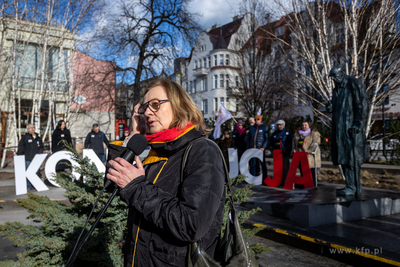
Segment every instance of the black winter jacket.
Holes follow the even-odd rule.
[[[26,133],[21,139],[18,146],[18,150],[17,155],[25,155],[25,160],[28,161],[32,161],[35,155],[43,153],[44,149],[44,147],[41,139],[37,133],[35,133],[37,138],[33,138],[32,134]]]
[[[54,153],[62,150],[65,149],[65,142],[67,142],[71,147],[72,145],[71,135],[69,130],[65,128],[64,130],[55,129],[52,136],[52,152]]]
[[[184,182],[180,183],[180,172],[183,154],[189,142],[201,136],[202,132],[190,127],[184,135],[170,142],[164,143],[150,143],[151,151],[143,164],[147,166],[146,175],[136,178],[120,191],[121,199],[129,205],[128,226],[128,235],[125,243],[124,266],[138,266],[142,267],[163,266],[186,266],[188,245],[201,239],[203,247],[207,253],[213,256],[220,233],[223,217],[225,199],[224,186],[225,177],[222,159],[217,147],[202,138],[195,142],[189,154],[184,172]]]
[[[85,148],[90,148],[94,150],[94,151],[97,155],[101,155],[105,154],[104,148],[103,146],[103,142],[105,143],[108,148],[109,144],[109,141],[105,135],[102,131],[100,131],[97,133],[96,133],[92,130],[87,136],[85,140]]]

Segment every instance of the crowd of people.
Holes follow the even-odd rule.
[[[307,156],[313,179],[315,185],[317,185],[317,180],[316,173],[321,166],[321,156],[320,149],[316,149],[320,145],[321,139],[320,134],[316,128],[312,126],[309,121],[303,121],[300,128],[296,130],[294,134],[285,127],[285,121],[281,119],[276,122],[276,129],[269,131],[268,126],[264,124],[261,115],[248,118],[249,127],[246,129],[242,120],[238,120],[232,132],[231,138],[229,131],[225,130],[219,142],[220,147],[224,154],[225,159],[228,163],[228,148],[237,148],[239,162],[243,153],[248,149],[253,148],[261,150],[265,159],[265,153],[268,149],[272,155],[274,150],[281,150],[283,163],[283,177],[281,185],[283,187],[287,176],[290,165],[290,159],[293,153],[298,152],[307,152]],[[265,165],[256,158],[252,158],[249,163],[250,173],[255,176],[259,174],[262,167],[264,172],[266,171]]]
[[[238,120],[233,130],[231,135],[229,131],[224,131],[219,141],[219,145],[223,153],[225,161],[229,164],[228,148],[233,148],[237,149],[238,157],[239,162],[243,153],[248,149],[253,148],[260,149],[263,153],[263,159],[266,156],[265,151],[269,150],[271,155],[276,148],[282,150],[283,164],[283,177],[281,186],[284,185],[290,165],[289,163],[291,154],[299,151],[308,153],[308,159],[315,186],[317,183],[316,172],[321,166],[321,154],[319,149],[316,149],[321,140],[318,130],[308,121],[302,122],[301,128],[295,131],[294,136],[290,131],[286,129],[284,120],[277,120],[275,131],[269,131],[268,125],[265,125],[260,114],[248,119],[249,128],[245,128],[244,124],[242,120]],[[25,155],[27,169],[33,159],[35,154],[43,153],[44,149],[43,143],[33,124],[29,124],[27,128],[27,132],[21,139],[19,143],[17,155]],[[104,164],[106,161],[106,154],[103,143],[108,147],[110,143],[105,134],[100,130],[100,126],[97,123],[93,124],[91,132],[87,134],[84,145],[85,150],[91,147]],[[52,153],[65,150],[67,146],[72,146],[71,134],[64,120],[59,120],[52,136]],[[255,158],[249,161],[250,173],[255,176],[259,174],[262,167],[264,172],[266,171],[265,165]],[[66,160],[58,162],[56,172],[64,170],[70,165]],[[122,141],[127,141],[131,133],[129,128],[124,128],[123,135],[119,140]],[[33,189],[32,185],[28,182],[28,189]],[[317,155],[312,154],[315,150]]]

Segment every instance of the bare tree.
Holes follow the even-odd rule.
[[[275,45],[271,40],[270,36],[274,30],[274,24],[277,22],[272,22],[271,14],[267,12],[267,8],[264,2],[257,0],[244,0],[241,4],[241,13],[254,13],[253,20],[249,26],[253,30],[250,38],[238,41],[241,47],[237,57],[237,66],[240,70],[235,89],[233,91],[236,98],[240,100],[240,104],[246,116],[254,116],[260,108],[263,114],[272,115],[279,117],[279,114],[284,111],[287,104],[285,100],[287,87],[291,85],[282,79],[285,71],[280,61],[280,53],[273,53],[273,48]]]
[[[128,59],[125,67],[120,70],[125,73],[125,77],[130,75],[134,77],[134,85],[133,95],[134,99],[138,99],[141,92],[140,81],[154,76],[165,65],[170,63],[184,47],[185,44],[193,44],[201,27],[195,22],[196,14],[190,13],[187,8],[190,0],[137,0],[131,1],[121,0],[116,3],[111,3],[114,7],[114,14],[104,12],[98,16],[98,20],[103,24],[94,35],[93,38],[98,41],[105,52],[113,55],[117,54],[122,55]]]
[[[22,124],[35,123],[38,131],[42,130],[46,134],[42,135],[43,140],[48,133],[50,139],[51,128],[54,124],[56,112],[56,102],[68,105],[73,95],[72,74],[69,59],[75,47],[76,34],[80,31],[82,25],[95,6],[93,0],[70,0],[38,2],[27,0],[4,1],[0,6],[1,44],[1,51],[2,61],[1,66],[2,73],[0,78],[1,86],[1,101],[2,116],[7,116],[8,120],[2,123],[1,135],[6,147],[17,143],[23,131]]]
[[[391,94],[398,88],[400,75],[396,70],[400,63],[398,59],[399,54],[398,45],[400,40],[398,32],[399,21],[397,17],[399,12],[399,4],[397,0],[383,0],[379,1],[361,0],[335,0],[327,1],[291,0],[291,9],[286,11],[287,22],[284,27],[290,32],[290,40],[280,39],[282,46],[286,46],[291,49],[285,49],[285,60],[295,73],[298,78],[293,81],[295,85],[304,97],[302,101],[313,107],[314,114],[326,122],[330,119],[321,112],[322,103],[331,98],[333,85],[328,76],[330,69],[335,65],[341,65],[347,74],[363,80],[370,96],[370,110],[368,116],[367,135],[371,129],[372,122],[372,113],[377,103]],[[279,39],[276,35],[269,35],[273,39]],[[285,10],[285,6],[280,6]]]

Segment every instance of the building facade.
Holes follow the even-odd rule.
[[[233,116],[239,117],[243,115],[238,108],[238,100],[232,94],[232,89],[238,85],[240,68],[238,51],[249,37],[258,25],[254,15],[248,13],[242,17],[235,16],[232,22],[219,27],[214,26],[205,30],[200,33],[192,50],[189,58],[179,58],[175,60],[175,73],[172,77],[184,87],[194,100],[206,119],[214,119],[218,114],[219,106],[222,104],[230,111]]]

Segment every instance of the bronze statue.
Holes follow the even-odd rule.
[[[365,85],[359,80],[353,77],[346,75],[340,67],[336,66],[330,70],[329,76],[334,81],[335,85],[331,102],[326,105],[327,112],[332,112],[332,128],[331,151],[332,161],[334,165],[341,165],[346,179],[346,188],[335,191],[337,195],[360,195],[362,186],[360,182],[360,167],[366,160],[367,153],[366,132],[366,128],[369,103]]]

